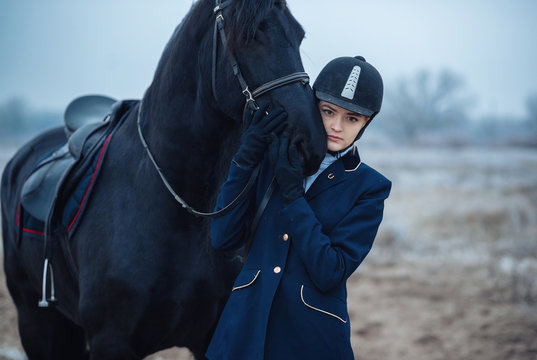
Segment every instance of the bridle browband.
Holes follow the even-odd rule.
[[[260,169],[259,165],[254,169],[246,185],[237,197],[226,206],[218,211],[212,212],[201,212],[196,210],[186,203],[186,201],[177,194],[162,172],[161,168],[156,161],[143,135],[141,128],[141,118],[144,95],[139,104],[137,122],[138,134],[143,146],[147,153],[149,158],[167,189],[178,203],[189,213],[198,217],[210,218],[222,216],[234,208],[244,197],[254,184]],[[246,97],[245,109],[252,111],[259,109],[256,98],[277,88],[285,86],[297,82],[301,82],[305,87],[309,82],[309,77],[307,73],[303,72],[296,72],[268,82],[260,86],[253,91],[250,90],[240,70],[239,65],[234,55],[230,52],[227,52],[233,69],[233,73],[239,82],[244,96]],[[223,48],[226,49],[227,43],[227,38],[224,28],[224,23],[223,10],[232,3],[233,0],[227,0],[223,2],[220,0],[216,0],[216,6],[213,11],[216,17],[213,38],[212,69],[212,90],[215,101],[217,101],[216,88],[216,70],[218,47],[218,43],[217,38],[220,37]]]

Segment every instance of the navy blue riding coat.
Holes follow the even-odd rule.
[[[333,163],[319,175],[304,196],[285,206],[279,188],[275,189],[256,230],[247,259],[235,282],[230,296],[219,321],[206,355],[210,360],[273,359],[354,359],[350,341],[350,325],[347,307],[346,281],[369,252],[382,219],[384,201],[389,195],[391,182],[375,170],[360,161],[358,154],[352,151]],[[273,176],[269,163],[265,158],[255,190],[233,210],[222,217],[213,219],[211,232],[213,246],[220,249],[238,249],[244,244],[257,208]],[[234,199],[248,181],[251,171],[232,165],[218,198],[216,209],[220,209]]]

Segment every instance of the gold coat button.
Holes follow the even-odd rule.
[[[281,267],[277,266],[275,267],[274,267],[273,271],[275,272],[273,273],[279,274],[281,271]]]
[[[284,241],[288,241],[289,237],[289,235],[288,234],[284,234],[282,237],[283,242]]]

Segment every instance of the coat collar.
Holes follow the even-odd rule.
[[[357,149],[353,149],[344,156],[333,163],[320,174],[305,194],[306,201],[311,199],[323,191],[343,181],[348,173],[352,173],[358,169],[361,162]]]

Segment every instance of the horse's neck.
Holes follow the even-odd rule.
[[[147,142],[164,174],[174,189],[187,199],[192,194],[196,194],[196,201],[210,201],[216,194],[218,186],[226,175],[230,160],[238,144],[240,128],[239,124],[226,117],[214,107],[211,83],[211,55],[212,45],[210,32],[203,28],[196,29],[187,23],[182,30],[177,30],[159,62],[154,80],[144,97],[142,115],[142,129],[147,137]],[[194,21],[189,17],[186,22]],[[176,44],[187,44],[180,47]]]
[[[238,144],[239,126],[228,119],[222,118],[223,115],[212,108],[203,104],[193,96],[193,92],[175,92],[168,90],[174,95],[150,91],[144,99],[142,114],[142,132],[147,133],[146,141],[163,173],[173,188],[192,206],[197,206],[204,210],[213,210],[206,207],[212,205],[217,194],[217,190],[227,174],[227,169],[234,151]]]

